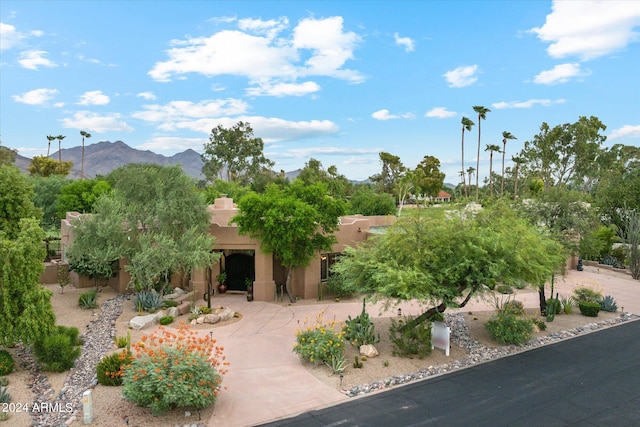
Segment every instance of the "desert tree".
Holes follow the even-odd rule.
[[[66,138],[66,136],[60,135],[59,135],[55,137],[57,138],[59,147],[58,152],[58,161],[61,162],[62,162],[61,157],[61,144],[62,140]]]
[[[464,178],[465,163],[464,160],[464,140],[465,130],[470,132],[475,124],[473,121],[466,117],[463,117],[461,120],[462,127],[461,148],[461,160],[462,168],[463,188],[465,196],[468,197],[467,189]],[[469,186],[472,184],[469,182]]]
[[[502,169],[501,192],[500,194],[502,198],[504,195],[505,169],[505,165],[506,145],[508,140],[512,140],[517,139],[514,135],[509,132],[503,130],[502,134],[503,138],[502,143],[503,141],[502,160]]]
[[[493,197],[494,193],[493,192],[493,173],[492,168],[493,156],[495,152],[500,152],[500,148],[498,145],[492,144],[487,144],[485,150],[490,152],[490,164],[489,173],[490,197]]]
[[[481,136],[481,121],[486,119],[486,114],[492,111],[484,106],[472,106],[473,110],[478,114],[478,138],[477,149],[476,172],[476,194],[475,198],[477,203],[479,193],[479,166],[480,158]]]
[[[91,137],[91,134],[85,131],[81,130],[80,133],[82,137],[82,141],[81,162],[81,178],[83,179],[85,178],[84,171],[84,166],[85,146],[85,138],[88,138],[87,139]]]

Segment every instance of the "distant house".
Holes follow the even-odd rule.
[[[437,203],[450,202],[452,196],[448,193],[442,190],[440,190],[438,196],[436,197],[430,197],[430,200]]]

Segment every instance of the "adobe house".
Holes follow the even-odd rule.
[[[286,270],[271,253],[261,252],[259,240],[252,239],[245,235],[240,235],[236,223],[229,224],[231,218],[239,213],[237,206],[233,203],[233,199],[222,196],[206,208],[211,213],[209,233],[216,238],[216,245],[212,249],[221,253],[220,260],[208,268],[193,271],[190,278],[172,277],[172,285],[193,289],[199,297],[203,296],[211,284],[211,289],[217,289],[217,277],[223,270],[227,275],[226,283],[229,291],[245,291],[247,281],[252,281],[254,299],[260,301],[273,301],[276,296],[276,284],[283,285],[286,281]],[[292,276],[292,295],[304,299],[316,299],[320,288],[329,276],[331,267],[336,260],[336,256],[348,246],[353,246],[367,239],[371,228],[391,225],[396,218],[392,216],[373,216],[351,215],[340,218],[339,230],[335,234],[337,241],[329,252],[317,254],[308,266],[294,269]],[[73,241],[73,229],[70,222],[81,214],[70,211],[62,222],[62,255],[64,260],[65,248]],[[127,292],[130,278],[124,267],[126,260],[121,260],[119,274],[107,283],[118,292]],[[94,285],[94,281],[71,273],[71,283],[78,287],[89,287]]]

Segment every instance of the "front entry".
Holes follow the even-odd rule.
[[[247,279],[254,281],[254,256],[243,252],[231,253],[225,257],[225,271],[227,275],[227,291],[246,291],[246,285]]]

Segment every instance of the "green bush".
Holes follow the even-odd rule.
[[[14,366],[14,359],[8,351],[4,350],[0,350],[0,376],[8,375],[13,372]]]
[[[533,322],[531,319],[521,318],[511,313],[505,312],[497,312],[484,326],[498,342],[504,344],[510,344],[523,345],[532,337],[533,331]]]
[[[560,299],[562,311],[564,314],[572,314],[574,306],[575,306],[575,301],[573,297],[569,296],[569,297],[564,296],[560,298]]]
[[[617,310],[617,305],[615,300],[612,296],[608,295],[604,297],[598,302],[602,311],[611,312],[616,312]]]
[[[523,304],[521,301],[514,300],[510,300],[505,302],[504,302],[500,310],[506,313],[510,313],[516,315],[524,315],[525,312]]]
[[[325,322],[323,319],[323,311],[316,315],[313,324],[310,324],[305,320],[303,327],[296,332],[296,343],[294,346],[293,351],[305,360],[314,363],[332,363],[343,358],[344,352],[344,331],[337,332],[336,328],[340,330],[339,325],[335,322]]]
[[[80,306],[85,309],[92,309],[97,307],[97,290],[90,290],[90,291],[83,293],[79,296],[78,302]]]
[[[363,299],[363,306],[361,314],[353,319],[349,315],[342,329],[344,333],[344,337],[353,347],[358,348],[363,345],[368,344],[377,344],[380,340],[380,335],[376,337],[374,324],[366,311],[366,303]]]
[[[205,306],[201,307],[200,308],[200,313],[203,314],[211,314],[212,312],[212,308]]]
[[[357,293],[357,289],[355,285],[350,285],[345,282],[339,274],[335,273],[330,275],[326,282],[326,289],[329,294],[342,299],[343,298],[349,297]]]
[[[114,353],[113,353],[103,358],[96,367],[97,379],[99,384],[106,386],[120,386],[123,382],[124,367],[128,365],[133,359],[131,353],[126,350]]]
[[[501,284],[496,287],[497,292],[501,293],[502,294],[512,294],[513,292],[513,288],[509,285]]]
[[[9,383],[9,379],[5,376],[0,376],[0,386],[4,386],[6,387]]]
[[[121,336],[114,338],[114,342],[117,348],[125,348],[125,347],[129,348],[131,340],[130,338],[130,334],[129,332],[127,336]]]
[[[163,303],[163,307],[165,308],[176,307],[178,306],[178,302],[171,300],[164,300]]]
[[[597,302],[583,301],[578,303],[578,306],[581,314],[582,314],[589,317],[597,317],[600,310],[600,304]]]
[[[540,331],[542,331],[546,330],[547,326],[547,325],[543,320],[536,318],[537,319],[533,319],[533,323],[538,327]]]
[[[584,302],[598,302],[602,299],[602,294],[598,291],[586,287],[582,287],[574,290],[574,298],[577,303]]]
[[[174,319],[173,316],[164,316],[159,319],[159,323],[162,325],[167,325],[173,322]]]
[[[69,328],[62,326],[57,326],[57,332],[38,341],[33,344],[34,355],[45,371],[58,372],[64,372],[72,368],[75,361],[79,356],[81,352],[80,346],[82,342],[78,336],[78,329],[74,327]]]
[[[398,320],[392,319],[389,331],[389,338],[393,345],[392,354],[404,357],[411,357],[416,356],[421,359],[425,357],[431,353],[431,322],[422,322],[411,328],[406,325],[414,320],[414,316],[407,316],[402,320]]]

